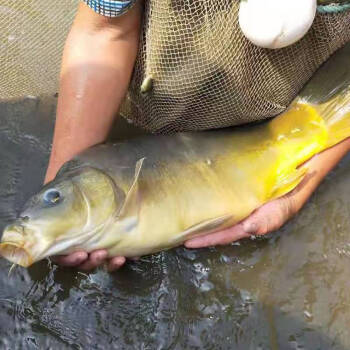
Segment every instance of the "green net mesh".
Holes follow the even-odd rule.
[[[146,4],[144,29],[132,83],[121,113],[136,124],[153,132],[164,133],[188,130],[197,130],[230,126],[255,121],[274,116],[284,110],[315,71],[331,54],[350,40],[350,11],[337,14],[318,14],[311,29],[305,37],[297,43],[284,49],[274,50],[260,48],[250,43],[241,33],[238,22],[239,1],[233,0],[211,0],[199,1],[173,0],[152,0]],[[140,85],[147,77],[154,83],[147,93],[140,92]]]
[[[78,0],[27,0],[23,1],[15,0],[0,0],[0,26],[1,30],[0,37],[0,99],[16,98],[26,96],[52,95],[57,92],[58,75],[64,42],[76,10]]]

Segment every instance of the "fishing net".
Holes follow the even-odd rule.
[[[336,14],[318,14],[310,31],[301,41],[284,49],[274,50],[260,48],[250,43],[242,34],[238,22],[239,1],[233,0],[215,0],[197,1],[175,0],[154,0],[146,4],[145,25],[131,87],[122,113],[138,125],[154,132],[165,133],[182,130],[196,130],[230,126],[259,120],[273,116],[283,111],[320,65],[337,49],[350,40],[350,11]],[[142,93],[139,88],[146,77],[146,84],[152,85],[148,92]]]
[[[16,98],[26,96],[53,95],[57,92],[58,75],[64,42],[76,10],[78,0],[27,0],[23,1],[15,0],[0,0],[0,99]]]
[[[284,49],[272,50],[257,47],[249,42],[241,33],[238,23],[239,2],[235,0],[151,0],[145,2],[144,23],[140,41],[139,53],[129,91],[121,109],[121,114],[135,124],[153,132],[164,133],[186,130],[197,130],[222,127],[251,122],[274,116],[284,110],[315,71],[331,54],[350,40],[350,11],[335,13],[317,14],[314,24],[306,36],[297,43]],[[76,9],[77,0],[41,0],[11,1],[0,0],[0,25],[2,29],[0,57],[0,99],[29,95],[54,94],[57,89],[57,79],[63,43]]]

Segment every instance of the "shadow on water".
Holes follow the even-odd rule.
[[[192,251],[180,248],[148,257],[129,263],[117,273],[109,274],[102,270],[88,274],[51,265],[48,261],[41,262],[28,269],[17,268],[8,278],[9,263],[0,259],[0,349],[205,349],[350,349],[350,296],[349,292],[350,256],[350,200],[350,157],[347,157],[327,178],[300,215],[278,232],[268,237],[246,241],[225,247]],[[47,162],[53,127],[56,100],[41,101],[33,99],[0,104],[0,228],[13,219],[25,200],[41,186]],[[131,134],[131,127],[121,121],[115,129],[123,136]]]

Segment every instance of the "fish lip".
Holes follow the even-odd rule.
[[[0,255],[9,261],[23,267],[28,267],[34,263],[35,261],[33,254],[31,252],[31,248],[32,244],[28,240],[28,236],[26,232],[27,229],[23,222],[17,219],[14,223],[9,225],[5,227],[2,238],[0,244]]]
[[[8,241],[0,243],[0,255],[5,258],[11,262],[21,266],[24,267],[28,267],[33,264],[34,260],[29,251],[25,248],[23,243],[14,242]]]

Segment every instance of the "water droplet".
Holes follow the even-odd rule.
[[[207,292],[214,288],[214,284],[208,281],[204,281],[200,286],[200,290],[203,292]]]
[[[309,311],[305,310],[304,313],[305,317],[309,319],[312,319],[313,317],[311,313]]]

